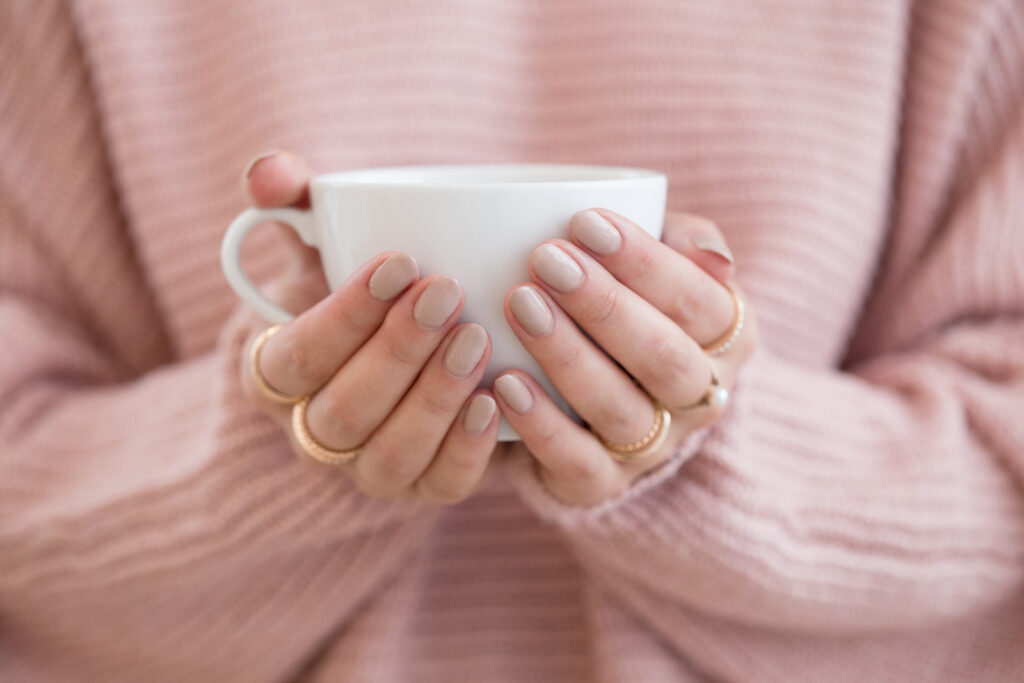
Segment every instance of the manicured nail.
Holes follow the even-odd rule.
[[[383,301],[389,301],[395,298],[415,280],[418,273],[416,261],[410,256],[403,254],[394,254],[377,267],[369,280],[368,287],[371,294],[376,298]]]
[[[481,325],[471,323],[460,329],[446,350],[444,364],[447,371],[460,379],[469,376],[482,358],[487,345],[487,334]]]
[[[552,244],[545,244],[532,251],[530,262],[535,274],[556,290],[565,293],[573,290],[582,284],[584,277],[583,271],[573,258],[564,251]]]
[[[443,326],[448,319],[457,308],[461,299],[461,287],[455,279],[447,276],[441,276],[432,281],[420,295],[414,307],[414,318],[421,328],[428,330],[435,330]]]
[[[473,435],[478,435],[483,433],[490,424],[497,408],[496,402],[491,396],[484,394],[479,394],[470,401],[464,417],[464,427],[467,432]]]
[[[249,162],[244,171],[243,177],[247,179],[251,174],[257,163],[263,160],[280,153],[280,150],[272,150],[259,155],[254,158]]]
[[[532,396],[528,388],[516,375],[506,374],[497,378],[494,383],[494,388],[505,402],[516,412],[522,414],[529,410],[533,403]]]
[[[729,264],[733,264],[734,260],[731,252],[726,245],[713,238],[701,235],[692,238],[691,240],[695,247],[703,251],[714,254],[726,260]]]
[[[524,286],[513,290],[509,297],[509,306],[518,323],[531,335],[538,336],[550,332],[553,326],[553,316],[549,308],[534,287]]]
[[[609,221],[595,211],[589,210],[575,215],[571,225],[572,231],[582,244],[597,254],[605,255],[613,253],[621,246],[622,240],[620,233]]]

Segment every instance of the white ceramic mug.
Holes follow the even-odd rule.
[[[251,229],[264,221],[280,221],[292,227],[305,243],[318,249],[331,290],[337,289],[347,276],[372,257],[387,250],[410,254],[419,264],[422,276],[441,272],[457,279],[465,290],[466,304],[460,320],[480,323],[492,337],[493,352],[481,386],[489,386],[502,370],[518,367],[537,379],[564,410],[576,417],[510,329],[502,313],[505,296],[514,285],[530,280],[526,262],[532,249],[547,238],[568,237],[568,221],[576,211],[598,207],[610,209],[630,218],[656,238],[661,236],[666,194],[666,176],[643,169],[577,165],[512,164],[402,167],[349,171],[316,176],[310,183],[311,209],[247,209],[230,224],[222,244],[221,263],[230,285],[245,302],[270,323],[286,322],[293,316],[267,299],[247,277],[239,264],[241,242]],[[503,420],[498,439],[507,441],[519,438]]]

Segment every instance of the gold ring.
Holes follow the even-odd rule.
[[[339,465],[353,459],[361,452],[362,446],[344,450],[331,450],[317,441],[310,432],[306,420],[306,414],[309,403],[312,399],[312,395],[302,396],[292,409],[292,429],[296,439],[301,448],[312,458],[323,463],[333,465]]]
[[[249,355],[250,365],[250,373],[257,387],[263,395],[274,402],[289,405],[297,403],[302,397],[301,395],[295,396],[285,394],[273,388],[263,376],[259,368],[259,361],[262,350],[268,339],[281,329],[282,324],[276,324],[264,330],[257,338],[251,347]]]
[[[734,301],[734,318],[732,324],[729,329],[718,338],[709,344],[702,346],[702,350],[712,356],[717,356],[729,350],[740,334],[743,328],[745,320],[745,310],[744,303],[735,290],[729,287],[729,291]]]
[[[721,385],[713,369],[709,368],[711,375],[711,380],[708,388],[703,396],[696,402],[688,406],[673,409],[679,411],[689,410],[702,407],[724,405],[729,399],[729,393],[727,389]]]
[[[653,425],[647,434],[638,441],[628,444],[615,444],[606,440],[591,428],[590,430],[608,452],[611,457],[620,462],[631,462],[639,460],[654,454],[664,443],[668,435],[671,419],[671,414],[660,401],[647,394],[655,410],[655,417]]]

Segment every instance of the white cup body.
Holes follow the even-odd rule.
[[[576,211],[597,207],[611,209],[635,221],[654,237],[660,239],[665,207],[666,179],[660,174],[632,169],[544,165],[485,166],[403,168],[332,174],[316,177],[311,186],[315,230],[328,281],[333,290],[362,263],[384,251],[400,251],[415,257],[423,275],[442,273],[456,278],[465,290],[466,304],[460,320],[477,322],[491,334],[493,351],[482,385],[490,386],[499,372],[516,367],[535,377],[564,410],[569,408],[538,365],[520,344],[505,319],[503,307],[507,292],[516,284],[530,281],[526,263],[531,250],[546,239],[569,236],[568,220]],[[498,434],[501,441],[519,438],[504,421]]]
[[[446,274],[456,278],[465,290],[466,304],[460,320],[480,323],[492,337],[493,352],[481,385],[489,387],[503,369],[518,368],[535,378],[566,412],[578,419],[513,333],[502,312],[506,295],[515,284],[531,281],[526,264],[531,250],[546,239],[569,237],[568,221],[575,212],[600,206],[630,218],[657,239],[661,237],[666,195],[666,176],[641,169],[594,166],[540,164],[401,167],[342,172],[316,176],[311,182],[311,209],[248,209],[238,216],[226,232],[221,254],[225,275],[236,293],[270,322],[285,322],[291,315],[271,302],[248,280],[239,262],[240,245],[251,228],[266,220],[279,220],[291,225],[305,242],[318,248],[330,287],[335,290],[355,269],[382,251],[400,251],[416,258],[422,275]],[[503,419],[498,439],[515,440],[519,438]]]

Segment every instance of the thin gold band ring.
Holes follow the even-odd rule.
[[[293,406],[291,419],[292,429],[297,442],[304,452],[312,458],[320,462],[331,465],[339,465],[352,460],[361,452],[362,446],[344,450],[335,450],[328,448],[315,439],[310,432],[306,419],[308,406],[312,399],[312,395],[305,395]]]
[[[302,399],[302,395],[290,395],[282,393],[269,384],[259,369],[260,355],[267,341],[282,328],[282,324],[277,324],[265,329],[256,339],[249,351],[250,373],[259,391],[267,398],[277,403],[289,405],[293,405]]]
[[[664,443],[667,438],[671,421],[671,414],[665,406],[658,400],[647,394],[655,410],[655,418],[651,428],[645,436],[639,440],[628,444],[616,444],[606,440],[591,428],[590,430],[608,452],[611,457],[620,462],[631,462],[643,459],[657,452]]]

